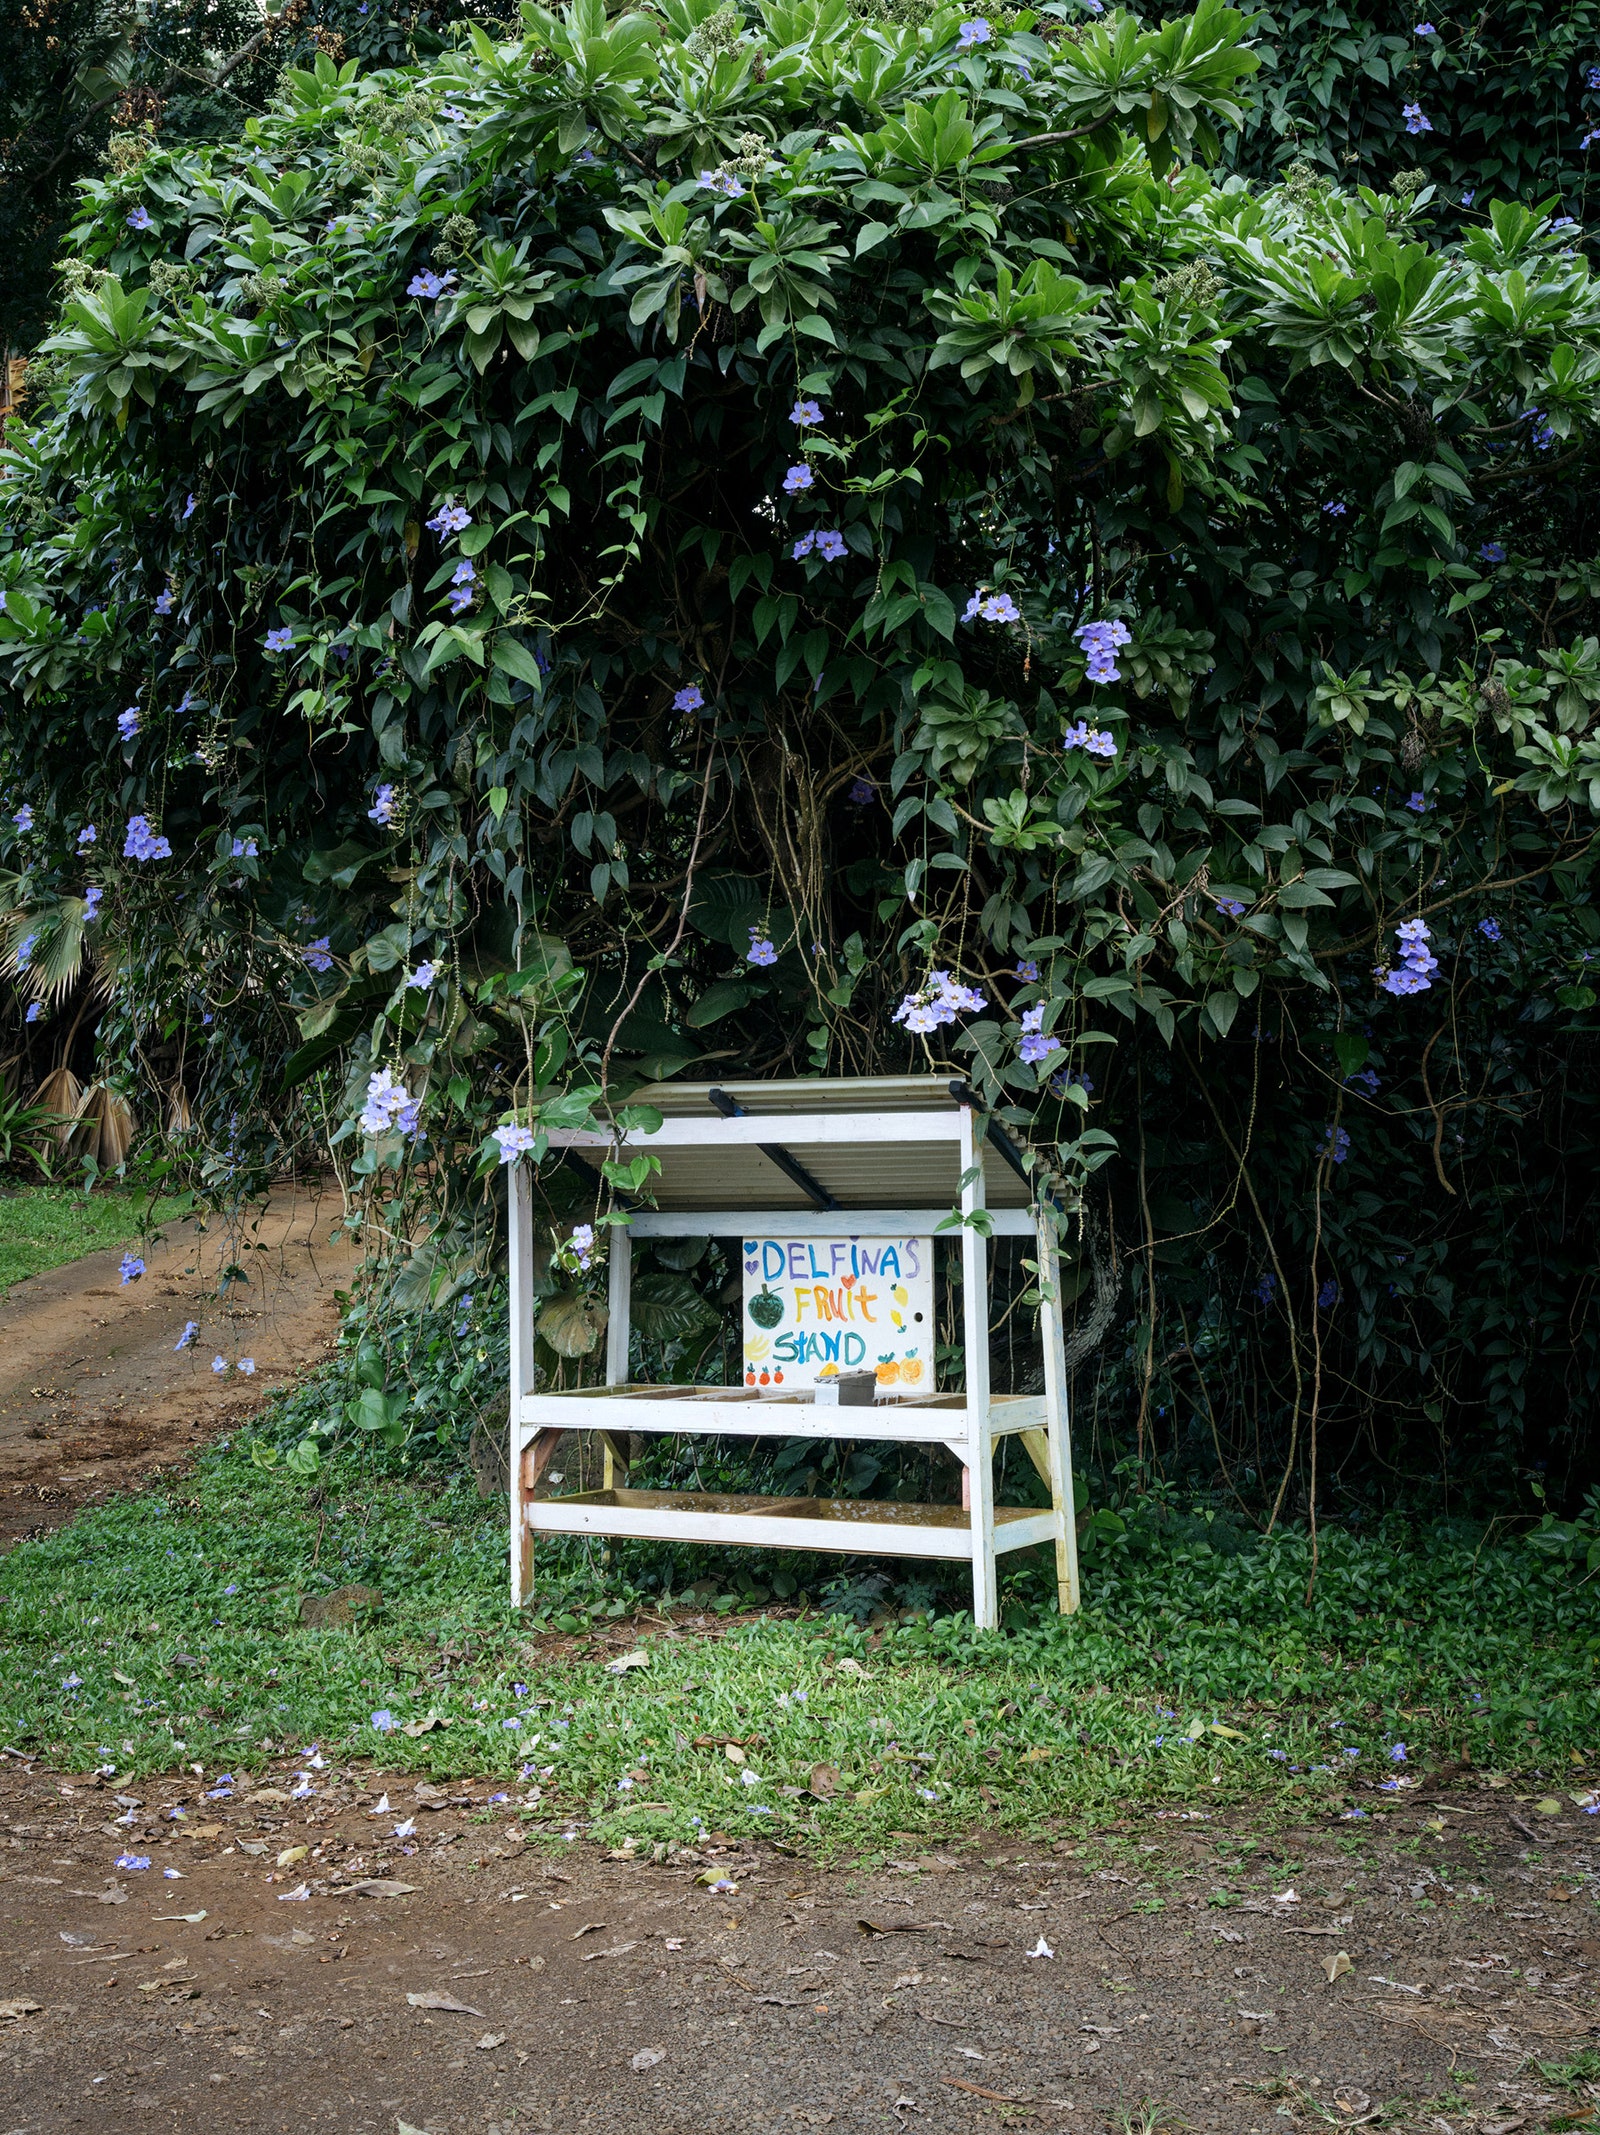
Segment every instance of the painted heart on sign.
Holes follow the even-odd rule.
[[[745,1272],[753,1276],[757,1271],[758,1264],[756,1260],[752,1259],[747,1259],[744,1263]]]
[[[746,1255],[751,1255],[756,1253],[759,1241],[751,1240],[744,1241],[743,1249]]]

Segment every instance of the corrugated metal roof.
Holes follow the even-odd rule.
[[[708,1092],[715,1087],[752,1114],[862,1112],[911,1109],[958,1110],[958,1100],[950,1093],[949,1078],[934,1076],[891,1077],[832,1078],[702,1083],[654,1083],[639,1090],[629,1102],[652,1105],[668,1118],[714,1113]]]

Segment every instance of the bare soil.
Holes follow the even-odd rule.
[[[1596,2042],[1595,1823],[1565,1803],[1557,1814],[1480,1786],[1397,1796],[1383,1821],[1254,1826],[1255,1851],[1235,1857],[1251,1820],[1231,1811],[1157,1812],[1094,1834],[1064,1829],[1024,1847],[978,1835],[862,1872],[828,1871],[773,1849],[710,1842],[669,1859],[610,1853],[523,1818],[478,1782],[419,1801],[410,1777],[314,1771],[315,1795],[292,1802],[290,1770],[211,1801],[192,1772],[130,1786],[28,1768],[12,1757],[0,1777],[0,2128],[17,2135],[149,2127],[274,2135],[311,2128],[514,2135],[525,2129],[747,2135],[753,2130],[1148,2129],[1150,2107],[1197,2131],[1382,2124],[1432,2135],[1500,2135],[1592,2121],[1595,2105],[1540,2072]]]
[[[277,1190],[265,1211],[242,1236],[194,1221],[170,1227],[166,1243],[146,1249],[147,1273],[126,1285],[119,1282],[120,1249],[100,1251],[17,1284],[0,1307],[0,1547],[64,1523],[79,1507],[174,1465],[260,1408],[275,1389],[326,1354],[337,1327],[336,1290],[352,1281],[359,1257],[347,1239],[329,1240],[342,1209],[337,1194],[290,1187]],[[255,1374],[213,1374],[212,1359],[220,1353],[232,1364],[251,1356]],[[188,1349],[173,1347],[187,1320],[201,1327]]]

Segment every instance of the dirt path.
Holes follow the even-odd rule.
[[[137,2127],[263,2135],[316,2128],[451,2135],[607,2135],[1028,2128],[1251,2130],[1381,2124],[1421,2135],[1508,2135],[1589,2122],[1594,2103],[1539,2070],[1594,2046],[1596,1826],[1564,1802],[1558,1815],[1484,1788],[1393,1798],[1386,1818],[1253,1830],[1241,1815],[1169,1813],[1019,1845],[976,1837],[855,1875],[715,1838],[660,1862],[568,1842],[484,1783],[425,1791],[408,1779],[310,1769],[311,1794],[292,1800],[297,1764],[217,1797],[192,1773],[127,1785],[25,1769],[13,1759],[0,1778],[0,2125],[20,2135]]]
[[[349,1284],[359,1258],[347,1241],[328,1242],[342,1209],[336,1193],[282,1188],[243,1241],[192,1222],[171,1227],[167,1243],[147,1250],[145,1276],[124,1286],[118,1280],[120,1250],[100,1251],[17,1284],[0,1307],[0,1546],[61,1523],[80,1506],[183,1459],[198,1445],[258,1409],[274,1388],[323,1354],[337,1326],[336,1289]],[[254,1375],[211,1372],[217,1354],[254,1360]],[[218,1300],[221,1272],[236,1260],[246,1273]],[[199,1322],[198,1336],[183,1352],[173,1346],[188,1320]]]

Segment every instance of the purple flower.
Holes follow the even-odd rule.
[[[1407,1761],[1408,1751],[1407,1746],[1402,1742],[1396,1742],[1388,1748],[1387,1755],[1391,1762],[1400,1763]]]
[[[1505,562],[1507,551],[1501,543],[1491,541],[1481,544],[1478,553],[1480,561],[1491,564],[1499,564]]]
[[[1243,916],[1247,908],[1245,903],[1233,897],[1224,897],[1215,901],[1215,908],[1220,914],[1235,918]]]
[[[137,706],[129,706],[118,715],[117,724],[119,735],[123,741],[132,740],[140,729],[140,715]]]
[[[31,962],[33,952],[39,940],[37,931],[29,933],[18,942],[15,952],[15,967],[19,973],[28,969]]]
[[[1341,1126],[1337,1127],[1330,1124],[1325,1130],[1324,1139],[1318,1154],[1329,1158],[1336,1163],[1343,1163],[1348,1156],[1351,1144],[1350,1134]]]
[[[195,493],[189,493],[183,510],[181,514],[181,520],[186,521],[192,516],[197,506],[197,499]]]
[[[1045,1009],[1045,1004],[1041,1003],[1024,1012],[1021,1018],[1022,1034],[1019,1045],[1019,1057],[1023,1064],[1034,1065],[1046,1060],[1063,1049],[1059,1041],[1041,1030]]]
[[[81,850],[95,843],[97,838],[96,827],[91,823],[83,827],[77,835],[77,848]]]
[[[1432,36],[1437,34],[1435,27],[1431,22],[1422,22],[1415,26],[1414,34],[1419,37]]]
[[[16,830],[22,834],[30,833],[34,825],[34,816],[30,804],[24,804],[14,813],[13,820]]]
[[[745,189],[735,174],[729,171],[707,169],[699,173],[698,182],[699,188],[720,192],[732,199],[743,197]]]
[[[34,1023],[41,1019],[42,1013],[42,1008],[40,1003],[36,1001],[31,1003],[24,1017],[24,1022],[28,1024]]]
[[[245,1376],[253,1376],[256,1369],[255,1360],[250,1357],[244,1357],[239,1360],[236,1369]]]
[[[103,897],[103,891],[99,886],[91,885],[84,890],[84,924],[92,923],[97,917],[99,905]]]
[[[392,784],[383,784],[377,789],[373,806],[367,811],[369,820],[382,825],[392,824],[396,812],[395,789]]]
[[[1064,729],[1062,746],[1067,752],[1081,747],[1090,755],[1109,759],[1117,754],[1116,742],[1107,732],[1090,727],[1084,720]]]
[[[117,1857],[114,1866],[119,1870],[127,1872],[136,1872],[148,1870],[151,1865],[150,1857],[125,1852]]]
[[[292,626],[285,625],[269,630],[264,640],[264,649],[269,654],[275,654],[291,649],[294,643],[294,632]]]
[[[472,516],[464,507],[449,503],[440,507],[435,515],[424,523],[429,529],[441,535],[462,532],[473,523]]]
[[[778,952],[766,934],[764,926],[751,926],[750,931],[750,945],[747,951],[747,962],[759,967],[770,967],[778,961]]]
[[[256,839],[240,839],[236,837],[231,840],[231,856],[236,859],[248,859],[258,857],[259,849]]]
[[[507,1165],[513,1162],[518,1156],[530,1152],[535,1145],[535,1136],[531,1129],[513,1124],[498,1126],[493,1133],[493,1138],[499,1146],[501,1164]]]
[[[144,816],[138,815],[129,819],[122,856],[142,862],[172,857],[170,843],[164,836],[155,836]]]
[[[1485,917],[1478,922],[1478,931],[1490,944],[1498,944],[1503,938],[1502,929],[1498,921],[1492,917]]]
[[[214,1375],[222,1376],[226,1374],[229,1368],[227,1361],[221,1354],[214,1356],[210,1369]]]
[[[433,986],[437,970],[437,964],[432,961],[425,961],[409,974],[405,983],[407,990],[416,990],[427,991]]]
[[[595,1233],[593,1224],[582,1224],[575,1227],[568,1241],[568,1250],[576,1259],[580,1268],[586,1270],[590,1267],[595,1247]]]
[[[451,271],[441,276],[429,270],[419,270],[407,286],[405,294],[432,301],[438,299],[449,291],[456,281],[455,273]]]
[[[1411,135],[1420,135],[1434,130],[1430,122],[1423,113],[1419,103],[1403,105],[1402,114],[1406,121],[1406,132]]]
[[[824,421],[823,412],[818,402],[812,399],[798,399],[790,414],[790,421],[801,428],[819,425]]]
[[[329,936],[323,936],[309,943],[302,953],[304,961],[312,972],[322,974],[333,968],[334,960],[330,950]]]
[[[1265,1271],[1259,1280],[1253,1293],[1260,1302],[1269,1305],[1275,1300],[1277,1286],[1275,1274],[1271,1271]]]
[[[140,1258],[130,1253],[124,1255],[119,1266],[120,1283],[124,1286],[141,1278],[146,1271],[146,1263]]]
[[[998,623],[1020,622],[1022,616],[1011,595],[1007,593],[984,593],[980,590],[971,597],[961,617],[962,622],[978,619]]]
[[[149,230],[152,226],[152,218],[147,208],[142,203],[129,212],[126,218],[126,223],[131,229],[141,232]]]
[[[389,1709],[381,1708],[374,1711],[370,1716],[370,1725],[376,1731],[385,1734],[395,1732],[399,1724]]]
[[[1014,976],[1023,983],[1032,984],[1039,983],[1041,975],[1039,963],[1032,959],[1022,959],[1015,965]]]
[[[1409,796],[1405,804],[1408,810],[1419,814],[1427,812],[1433,805],[1422,791],[1413,791]]]
[[[827,561],[841,560],[847,552],[847,546],[842,533],[835,530],[823,530],[815,533],[816,552]]]
[[[1340,501],[1326,501],[1321,507],[1323,514],[1333,518],[1341,517],[1347,515],[1347,505]]]
[[[951,978],[948,970],[933,970],[923,988],[906,996],[890,1020],[904,1024],[909,1034],[925,1034],[943,1025],[953,1023],[958,1013],[980,1011],[988,1005],[984,994]]]
[[[1323,1309],[1331,1308],[1338,1301],[1339,1291],[1337,1281],[1330,1277],[1323,1282],[1318,1291],[1317,1298],[1318,1306]]]
[[[1081,624],[1073,633],[1086,657],[1086,678],[1092,683],[1111,682],[1121,679],[1120,669],[1115,665],[1117,648],[1131,643],[1131,636],[1126,625],[1119,619],[1108,619]]]
[[[814,484],[814,474],[804,462],[790,467],[787,471],[782,486],[786,493],[795,494],[810,490]]]
[[[676,691],[673,700],[673,709],[683,712],[691,712],[699,710],[704,706],[705,700],[702,692],[698,685],[690,684]]]
[[[957,50],[967,50],[977,45],[989,42],[992,36],[991,26],[985,18],[976,18],[961,25],[957,42]]]
[[[174,1346],[174,1352],[181,1352],[191,1346],[199,1330],[199,1323],[189,1319],[185,1324]]]
[[[862,807],[873,805],[877,799],[876,789],[867,779],[858,776],[853,779],[848,792],[848,798],[855,806]]]
[[[155,614],[164,616],[171,613],[174,605],[174,596],[170,587],[164,589],[157,595],[153,605]]]
[[[455,124],[462,124],[467,122],[467,115],[463,109],[452,104],[448,104],[441,107],[441,116]]]

